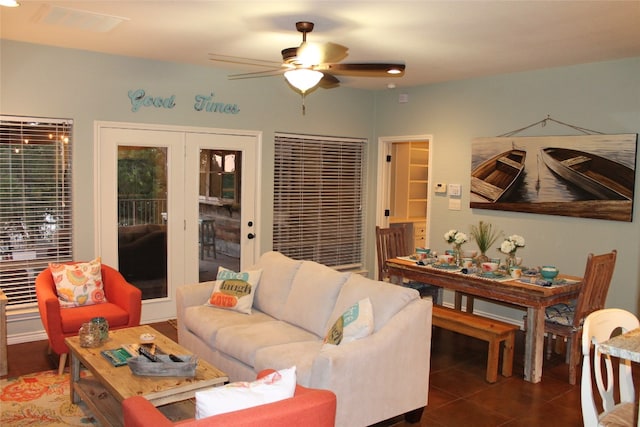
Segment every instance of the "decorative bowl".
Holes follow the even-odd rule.
[[[552,280],[558,275],[559,271],[555,266],[543,266],[540,270],[540,274],[544,279],[548,280]]]
[[[444,255],[440,255],[438,258],[441,263],[446,264],[451,264],[453,263],[455,258],[453,255],[445,254]]]
[[[483,262],[482,264],[481,262],[482,271],[487,272],[494,272],[498,270],[499,264],[494,262]]]

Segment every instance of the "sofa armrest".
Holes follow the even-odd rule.
[[[278,427],[286,425],[299,425],[307,427],[334,427],[336,411],[336,397],[333,392],[326,390],[310,389],[297,385],[294,397],[269,404],[262,405],[205,418],[200,420],[190,419],[175,424],[185,427],[225,427],[229,426],[240,427]],[[122,404],[125,427],[144,427],[148,426],[161,427],[166,427],[175,425],[147,400],[139,395],[124,400]],[[258,375],[258,379],[271,371],[263,371]]]
[[[390,319],[379,331],[365,338],[332,348],[321,351],[314,361],[309,387],[333,390],[336,394],[338,402],[339,425],[372,424],[423,407],[427,404],[431,345],[432,303],[431,299],[418,299],[410,303]],[[351,413],[347,408],[359,408],[357,419],[350,419]],[[373,418],[363,423],[362,414],[371,414]]]

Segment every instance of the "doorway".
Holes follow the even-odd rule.
[[[417,247],[429,247],[429,214],[430,210],[429,197],[430,168],[432,149],[432,138],[426,134],[417,136],[389,137],[383,137],[379,139],[379,143],[378,182],[378,192],[379,196],[376,224],[382,227],[400,227],[405,230],[406,252],[411,255]]]
[[[258,203],[260,134],[225,130],[110,123],[97,123],[96,142],[96,253],[100,254],[104,263],[117,267],[129,282],[143,291],[143,322],[175,317],[175,290],[179,285],[215,280],[219,265],[237,271],[255,262],[259,245],[256,219]]]

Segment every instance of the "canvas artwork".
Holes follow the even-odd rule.
[[[475,138],[472,142],[472,158],[470,192],[470,207],[474,208],[522,212],[623,221],[632,221],[636,166],[637,134],[599,135],[526,137],[493,137]]]

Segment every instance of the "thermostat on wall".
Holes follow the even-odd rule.
[[[461,184],[449,184],[448,187],[448,192],[450,196],[457,196],[455,197],[461,196]]]
[[[441,194],[446,194],[447,192],[447,187],[446,183],[436,183],[435,186],[435,192]]]

